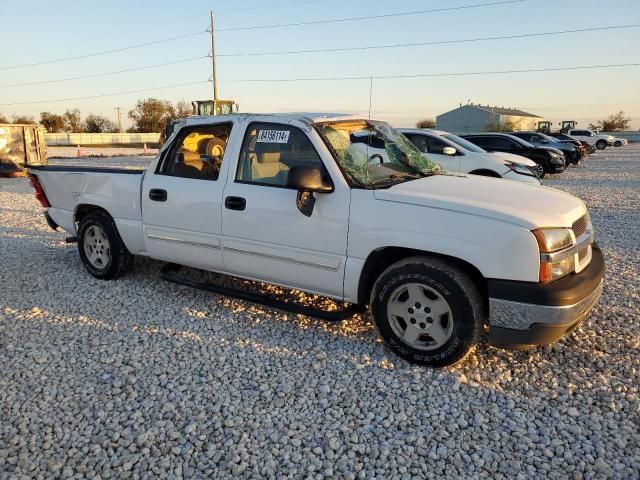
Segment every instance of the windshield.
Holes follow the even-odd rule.
[[[454,134],[446,133],[441,136],[453,142],[462,147],[466,150],[477,153],[488,153],[484,149]]]
[[[528,148],[535,148],[532,144],[514,135],[505,135],[507,134],[503,135],[515,141],[521,145]]]
[[[386,187],[439,172],[440,167],[426,158],[405,136],[384,122],[358,120],[327,122],[317,124],[317,129],[330,148],[342,170],[354,184],[369,188]]]

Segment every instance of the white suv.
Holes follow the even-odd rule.
[[[610,135],[600,134],[597,131],[584,129],[571,129],[567,131],[567,135],[577,140],[584,141],[596,147],[597,149],[602,150],[609,146],[614,145],[614,137]]]
[[[530,183],[540,183],[536,163],[529,159],[521,156],[502,152],[488,152],[474,144],[460,137],[444,131],[429,129],[407,129],[397,129],[402,133],[426,156],[431,160],[441,165],[444,170],[454,172],[466,173],[508,179]]]

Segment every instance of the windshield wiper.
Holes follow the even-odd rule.
[[[401,174],[393,174],[388,177],[381,178],[377,180],[371,182],[366,185],[367,188],[376,187],[387,186],[391,186],[400,183],[399,180],[409,179],[413,180],[417,179],[422,178],[428,174],[408,173],[403,173]]]

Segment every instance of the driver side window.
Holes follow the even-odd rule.
[[[289,172],[294,167],[303,166],[320,168],[324,177],[328,180],[328,174],[324,168],[321,158],[305,133],[296,127],[282,124],[260,123],[253,123],[248,126],[243,143],[235,179],[236,182],[281,187],[287,187]]]
[[[448,146],[446,143],[439,139],[434,138],[432,137],[428,137],[428,153],[435,154],[443,154],[443,152],[444,148]]]

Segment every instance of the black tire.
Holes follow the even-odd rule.
[[[615,141],[614,144],[615,147],[620,147],[622,146],[622,142],[620,141]]]
[[[607,142],[604,140],[598,140],[596,143],[596,147],[598,150],[602,150],[606,149],[607,145]]]
[[[96,278],[104,280],[116,279],[126,273],[132,266],[134,257],[128,250],[124,244],[120,236],[113,218],[105,212],[100,210],[90,212],[80,220],[78,231],[78,249],[80,257],[85,267],[90,274]],[[101,230],[108,241],[107,261],[101,266],[97,266],[92,263],[87,256],[85,245],[91,240],[88,236],[88,232],[96,230],[91,227],[96,227]]]
[[[370,299],[371,313],[379,333],[388,347],[396,354],[411,363],[436,367],[448,366],[460,361],[469,353],[478,342],[485,320],[484,303],[477,287],[468,275],[445,261],[424,256],[425,257],[412,257],[393,264],[382,272],[373,286]],[[434,349],[427,350],[409,345],[395,332],[388,313],[388,304],[392,295],[405,285],[422,284],[447,302],[452,317],[449,337],[445,343]],[[418,341],[424,338],[430,339],[428,331],[419,335]]]

